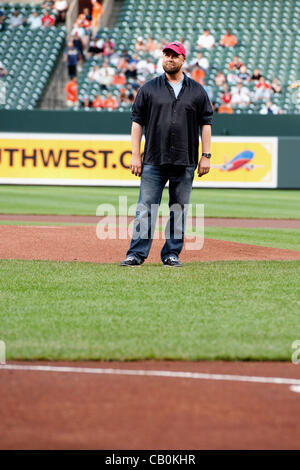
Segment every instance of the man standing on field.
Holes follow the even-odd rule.
[[[210,156],[212,110],[209,98],[201,85],[185,75],[182,70],[186,55],[183,45],[177,41],[165,45],[163,49],[163,64],[164,74],[147,82],[140,88],[132,108],[132,149],[131,172],[137,176],[141,176],[140,191],[131,243],[125,259],[120,266],[140,266],[148,256],[152,243],[157,212],[165,185],[169,180],[169,199],[170,215],[166,230],[166,240],[161,252],[162,265],[174,267],[182,267],[179,257],[184,244],[185,216],[191,193],[194,174],[196,167],[199,176],[208,173],[210,168]],[[145,127],[145,145],[143,162],[140,149],[143,127]],[[199,127],[201,126],[202,156],[198,164]]]

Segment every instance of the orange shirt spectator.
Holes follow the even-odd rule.
[[[191,74],[191,78],[197,82],[200,83],[202,83],[202,81],[205,77],[205,73],[204,70],[199,67],[200,66],[195,66],[192,71]]]
[[[95,108],[103,108],[103,103],[104,105],[102,98],[101,99],[100,95],[96,95],[92,103],[92,107]]]
[[[108,93],[106,97],[103,102],[103,107],[107,109],[111,109],[115,110],[118,106],[118,104],[117,100],[113,97],[111,93]]]
[[[68,82],[67,83],[65,87],[67,105],[70,106],[74,106],[78,101],[78,86],[76,77],[74,77]]]
[[[227,104],[221,104],[218,109],[218,113],[223,114],[223,113],[232,114],[233,112],[232,108]]]
[[[221,37],[220,44],[221,46],[226,47],[233,47],[237,45],[238,41],[235,35],[231,34],[230,30],[227,30],[226,34],[225,35]]]
[[[101,3],[96,0],[91,0],[92,6],[93,4],[92,13],[92,26],[96,31],[98,28],[100,23],[100,19],[103,13],[103,8]]]
[[[229,67],[228,65],[229,70],[239,70],[240,68],[243,64],[239,59],[238,56],[234,56],[233,61],[229,63]]]
[[[119,73],[115,74],[117,75],[114,75],[112,82],[112,84],[117,85],[125,85],[126,83],[126,78],[123,74]]]

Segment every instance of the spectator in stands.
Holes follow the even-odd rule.
[[[113,68],[109,66],[109,61],[105,60],[102,65],[98,73],[98,78],[97,80],[99,84],[100,84],[102,89],[106,89],[106,87],[111,85],[115,72]]]
[[[259,81],[262,76],[259,69],[257,67],[256,70],[255,68],[251,77],[251,81]]]
[[[213,48],[215,44],[215,40],[214,38],[210,33],[208,29],[205,29],[202,35],[199,36],[197,41],[197,45],[198,49],[203,49],[201,48],[208,49]]]
[[[99,65],[94,65],[92,69],[89,71],[87,76],[89,80],[94,81],[100,83],[100,69]]]
[[[82,13],[79,14],[74,24],[71,34],[74,34],[75,31],[78,31],[78,34],[81,38],[83,42],[85,48],[87,48],[89,44],[89,40],[92,35],[92,19],[90,13],[89,8],[84,8]]]
[[[282,89],[281,88],[281,84],[280,86],[279,81],[277,77],[275,77],[272,82],[271,84],[271,88],[274,94],[281,93]]]
[[[87,55],[87,58],[89,58],[94,55],[98,56],[96,57],[101,57],[103,56],[104,48],[104,39],[96,36],[96,37],[91,40],[89,44]]]
[[[159,48],[160,50],[160,47],[156,42],[152,36],[150,36],[147,41],[146,44],[146,51],[152,54]]]
[[[7,76],[9,74],[8,70],[7,70],[2,62],[0,62],[0,76],[1,78]]]
[[[230,104],[232,100],[232,95],[229,89],[229,87],[227,83],[224,86],[222,95],[221,96],[221,100],[223,104],[230,105]]]
[[[47,10],[50,11],[54,9],[54,5],[55,1],[53,0],[47,0],[42,3],[41,7],[43,10]]]
[[[113,85],[125,85],[126,83],[126,78],[124,74],[119,71],[117,71],[117,72],[114,76],[112,82]]]
[[[250,104],[250,100],[249,91],[246,87],[244,87],[242,83],[237,83],[237,85],[231,89],[232,98],[231,102],[232,106],[236,106],[245,107],[249,105]]]
[[[8,20],[8,24],[9,26],[14,28],[23,25],[24,21],[24,19],[22,15],[20,15],[18,10],[14,10],[12,17],[9,19]]]
[[[222,87],[226,82],[226,78],[222,71],[220,69],[217,73],[217,74],[214,79],[215,84],[219,87]]]
[[[103,101],[100,95],[98,93],[94,98],[94,100],[92,102],[92,107],[96,109],[102,109],[103,107]]]
[[[113,97],[112,93],[107,93],[106,97],[103,102],[103,108],[111,110],[116,110],[117,106],[118,108],[118,103],[116,99],[116,98]]]
[[[200,68],[204,70],[205,72],[208,70],[209,66],[209,62],[207,58],[203,57],[203,56],[202,52],[198,52],[197,55],[197,57],[191,61],[188,65],[188,67],[190,70],[197,64],[198,64]]]
[[[128,62],[130,63],[128,64],[135,63],[137,65],[140,60],[139,55],[136,53],[135,53]]]
[[[139,60],[137,64],[136,63],[136,68],[138,75],[141,75],[146,77],[149,75],[153,75],[155,72],[155,65],[151,62],[150,58],[145,59]],[[130,65],[132,62],[129,63],[129,64]]]
[[[123,59],[124,59],[129,62],[130,62],[132,58],[130,54],[128,53],[127,49],[123,49],[122,53],[120,54],[120,58]]]
[[[119,105],[125,107],[129,106],[131,104],[130,100],[127,95],[126,89],[125,88],[121,88],[120,91],[118,98]]]
[[[221,37],[220,41],[220,45],[223,47],[235,47],[238,43],[238,41],[235,35],[231,33],[229,29],[227,29],[226,34]]]
[[[59,23],[65,23],[67,11],[68,9],[68,4],[67,0],[56,0],[54,4],[54,10],[57,14],[56,16],[58,24]]]
[[[186,51],[186,55],[189,55],[190,51],[190,43],[185,37],[181,37],[180,39],[179,37],[179,42],[183,45]]]
[[[86,28],[84,26],[85,22],[83,21],[81,22],[75,22],[75,23],[71,31],[70,36],[75,37],[73,36],[77,36],[81,39],[84,49],[85,49],[89,47],[90,39],[90,31]]]
[[[233,112],[233,110],[229,104],[223,103],[218,107],[218,111],[217,112],[221,114],[232,114]]]
[[[71,79],[77,75],[77,65],[79,58],[79,51],[74,46],[73,41],[69,41],[64,53],[64,61],[67,62],[68,72],[70,79]]]
[[[85,110],[89,110],[91,106],[92,103],[91,102],[88,94],[86,94],[84,95],[82,100],[80,100],[80,107],[84,109]]]
[[[125,77],[126,75],[127,80],[130,79],[137,79],[138,75],[137,70],[137,65],[134,63],[129,64],[129,62],[127,68],[125,72]]]
[[[164,72],[163,65],[162,67],[163,60],[163,56],[161,56],[158,61],[156,65],[156,74],[159,75],[163,74]]]
[[[77,49],[79,53],[78,60],[78,70],[80,71],[82,68],[83,64],[85,61],[86,60],[84,52],[84,47],[81,39],[76,32],[73,38],[73,46]]]
[[[74,77],[69,81],[68,81],[65,87],[66,95],[66,103],[68,107],[74,108],[78,107],[78,88],[77,79],[78,78]]]
[[[257,84],[256,83],[256,88],[254,96],[255,101],[262,100],[266,101],[270,99],[271,93],[271,88],[270,84],[266,82],[266,80],[264,76],[261,76]]]
[[[246,65],[243,64],[240,68],[239,73],[238,71],[237,78],[238,82],[243,82],[241,83],[248,82],[249,82],[251,78],[249,73],[248,73]]]
[[[0,31],[3,31],[5,28],[5,23],[4,23],[6,16],[4,11],[2,10],[0,10]]]
[[[104,56],[109,57],[114,53],[115,49],[115,43],[112,38],[108,38],[104,41],[103,48],[103,52]]]
[[[235,56],[234,56],[232,61],[229,63],[228,68],[229,70],[234,71],[239,70],[243,64],[240,60],[237,55]]]
[[[97,0],[91,0],[92,8],[92,15],[91,13],[92,19],[92,33],[94,37],[100,28],[101,20],[101,18],[103,14],[103,8],[101,3]]]
[[[45,27],[50,27],[54,26],[56,21],[54,17],[54,16],[51,15],[49,11],[46,11],[43,16],[41,22],[42,20],[42,25]]]
[[[192,79],[201,84],[203,83],[203,79],[205,78],[205,71],[200,67],[198,63],[196,63],[191,72],[191,74],[190,74]]]
[[[238,72],[236,71],[232,71],[227,74],[227,83],[231,86],[235,86],[238,82]]]
[[[212,92],[210,88],[206,83],[204,79],[202,79],[201,85],[202,85],[208,96],[211,101],[213,98]]]
[[[41,17],[35,9],[30,16],[26,19],[26,23],[29,27],[30,29],[34,30],[40,28],[42,25]]]
[[[147,46],[144,42],[143,38],[141,37],[142,36],[138,37],[136,42],[135,45],[135,50],[138,52],[147,52]]]
[[[115,50],[114,51],[109,57],[109,61],[110,65],[116,68],[117,68],[120,58],[119,52]]]
[[[282,111],[277,105],[273,104],[270,100],[265,104],[263,105],[260,111],[260,114],[265,114],[263,115],[270,114],[282,114]]]

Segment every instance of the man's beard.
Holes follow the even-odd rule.
[[[172,65],[162,64],[164,71],[168,73],[170,75],[175,74],[179,72],[181,68],[181,65],[177,66],[176,65]]]

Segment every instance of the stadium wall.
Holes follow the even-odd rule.
[[[214,119],[213,136],[254,137],[278,137],[278,188],[300,188],[300,116],[294,115],[269,116],[253,115],[216,115]],[[75,112],[67,111],[54,111],[42,110],[26,111],[4,110],[0,112],[0,132],[52,133],[79,134],[130,134],[130,112],[93,112],[79,111]]]

